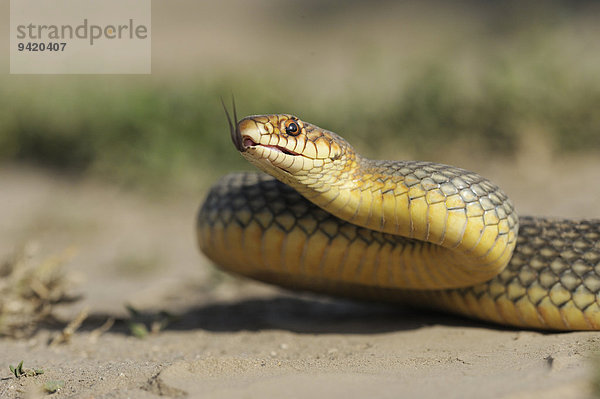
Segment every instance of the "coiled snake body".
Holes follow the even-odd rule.
[[[226,270],[288,288],[358,298],[408,302],[507,325],[541,329],[583,330],[600,329],[600,220],[573,221],[518,217],[510,200],[496,185],[475,173],[442,164],[411,161],[374,161],[363,158],[341,137],[290,115],[248,116],[230,127],[233,142],[244,157],[267,173],[241,173],[224,176],[211,190],[198,215],[197,230],[199,247],[208,257]]]

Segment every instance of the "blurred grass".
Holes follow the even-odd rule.
[[[522,27],[491,27],[499,32],[475,39],[466,67],[461,62],[461,56],[441,53],[412,64],[392,76],[384,76],[387,92],[380,93],[377,85],[364,84],[376,73],[369,69],[371,53],[365,49],[366,58],[358,69],[362,74],[333,96],[319,96],[311,86],[277,72],[263,71],[259,74],[225,72],[186,78],[185,85],[155,79],[89,78],[7,80],[0,83],[0,162],[25,162],[76,174],[97,176],[126,185],[190,184],[199,173],[219,175],[229,170],[249,167],[234,150],[230,142],[220,97],[228,103],[231,91],[235,93],[240,114],[290,112],[343,135],[368,156],[390,155],[396,147],[416,158],[428,157],[438,149],[464,142],[488,155],[509,156],[522,148],[521,137],[534,132],[558,152],[600,152],[600,89],[599,58],[594,52],[587,53],[578,36],[564,34],[562,26],[551,21],[533,28],[525,21]]]
[[[219,98],[223,95],[229,103],[224,85],[196,82],[185,88],[142,84],[119,85],[100,91],[88,85],[51,86],[42,90],[21,91],[10,94],[0,91],[0,160],[5,161],[23,161],[82,174],[93,173],[122,183],[141,182],[164,182],[192,170],[228,170],[245,166],[229,141],[225,119]],[[461,88],[452,72],[438,65],[434,65],[408,79],[410,83],[392,100],[378,109],[360,107],[363,99],[344,97],[330,107],[310,100],[307,93],[292,100],[273,96],[266,85],[246,86],[236,92],[239,98],[251,98],[251,108],[256,112],[292,112],[305,96],[311,106],[301,106],[320,125],[368,145],[370,154],[377,154],[379,146],[408,148],[417,156],[427,155],[432,146],[442,147],[459,139],[471,141],[482,150],[508,156],[519,148],[519,137],[525,127],[542,133],[557,149],[568,151],[597,151],[600,147],[600,79],[596,82],[573,82],[579,87],[566,90],[556,87],[549,91],[543,79],[528,82],[534,89],[524,93],[510,82],[510,71],[500,68],[488,70],[479,83],[478,95]],[[238,101],[238,109],[247,109],[246,101]],[[550,71],[559,76],[561,71]]]

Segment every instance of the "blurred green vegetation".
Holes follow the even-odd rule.
[[[223,73],[185,78],[185,84],[152,78],[68,77],[57,79],[33,78],[0,80],[0,162],[26,162],[76,174],[97,176],[124,184],[190,183],[200,172],[210,179],[233,169],[250,168],[235,151],[229,140],[226,121],[220,102],[221,96],[229,105],[231,91],[237,96],[239,117],[254,113],[289,112],[346,137],[363,153],[369,156],[388,155],[397,147],[417,158],[427,157],[438,149],[461,143],[497,156],[510,156],[521,148],[523,135],[536,134],[558,152],[600,152],[600,63],[596,54],[585,52],[576,35],[562,38],[561,31],[548,24],[536,30],[511,28],[493,39],[480,38],[473,51],[475,68],[465,68],[449,54],[437,54],[385,78],[390,89],[382,96],[375,86],[364,85],[371,78],[367,61],[360,84],[349,83],[346,89],[330,97],[315,95],[314,86],[303,86],[303,80],[264,70],[261,75]],[[570,43],[577,44],[576,58],[572,58],[568,50]]]

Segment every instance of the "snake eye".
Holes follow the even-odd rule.
[[[297,136],[300,132],[300,128],[296,122],[290,119],[286,121],[284,125],[285,127],[285,132],[290,135],[295,136]]]

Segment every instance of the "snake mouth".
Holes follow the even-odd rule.
[[[248,136],[242,136],[242,145],[245,152],[248,148],[257,147],[265,147],[275,151],[283,153],[287,155],[296,156],[302,156],[302,154],[297,153],[286,148],[281,146],[273,145],[268,145],[256,143],[253,139]]]

